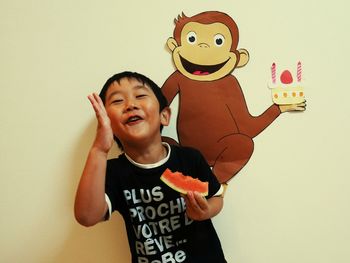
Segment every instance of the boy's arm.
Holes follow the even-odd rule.
[[[205,220],[213,217],[217,215],[221,210],[223,206],[223,197],[219,196],[214,196],[208,199],[206,199],[196,192],[189,192],[184,196],[186,203],[186,212],[189,218],[199,221]]]
[[[85,226],[91,226],[103,220],[108,208],[105,198],[105,180],[107,161],[107,155],[113,143],[113,133],[111,128],[110,121],[105,110],[103,103],[97,94],[93,94],[88,97],[95,111],[98,122],[98,126],[95,140],[89,152],[88,156],[77,190],[74,209],[75,217],[79,223]]]
[[[107,157],[105,153],[101,152],[93,147],[90,151],[82,174],[76,194],[74,211],[76,220],[81,224],[85,226],[91,226],[103,220],[104,216],[107,211],[107,205],[105,199],[105,177]]]

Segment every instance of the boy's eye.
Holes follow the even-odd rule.
[[[116,99],[112,101],[112,104],[119,104],[123,102],[123,99]]]
[[[140,94],[135,97],[137,98],[142,98],[148,96],[145,94]]]

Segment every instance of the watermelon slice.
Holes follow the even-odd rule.
[[[208,194],[208,182],[203,182],[198,179],[193,178],[189,176],[184,175],[180,172],[173,172],[169,169],[167,168],[163,173],[161,177],[160,178],[163,182],[176,191],[177,191],[183,194],[187,194],[188,191],[195,191],[199,193],[199,194],[203,196],[207,196]]]

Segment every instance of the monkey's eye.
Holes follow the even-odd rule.
[[[216,34],[214,37],[214,41],[216,46],[220,47],[224,44],[225,40],[224,36],[220,34]]]
[[[197,36],[195,32],[192,31],[188,33],[187,36],[187,42],[192,45],[196,43],[197,39]]]

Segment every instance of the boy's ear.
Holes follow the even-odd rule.
[[[160,120],[162,125],[164,126],[168,126],[170,122],[171,113],[171,109],[168,107],[166,107],[161,111],[160,116]]]

